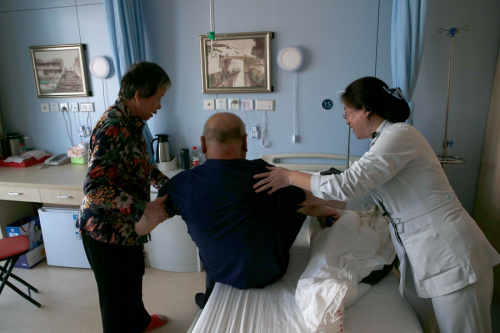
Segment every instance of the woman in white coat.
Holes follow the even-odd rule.
[[[373,77],[364,77],[353,82],[347,87],[341,98],[344,104],[344,117],[358,139],[371,138],[370,150],[348,169],[337,175],[310,174],[279,168],[269,168],[269,172],[254,176],[262,179],[254,186],[258,192],[270,189],[269,193],[291,184],[311,192],[317,197],[328,200],[334,208],[353,210],[368,210],[375,204],[387,210],[391,225],[390,229],[400,262],[401,282],[400,289],[412,304],[422,324],[426,326],[434,310],[441,333],[468,332],[472,333],[491,332],[490,308],[493,289],[493,276],[492,267],[500,262],[500,256],[489,243],[475,222],[461,205],[451,187],[436,155],[424,137],[411,125],[403,123],[409,117],[409,108],[399,88],[391,89],[382,81]]]

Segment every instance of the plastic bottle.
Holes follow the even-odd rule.
[[[192,148],[191,163],[193,167],[196,166],[198,166],[200,163],[200,156],[199,154],[196,146],[193,146]]]
[[[25,148],[24,143],[20,142],[22,143],[19,143],[19,155],[20,155],[25,152]]]
[[[24,139],[24,145],[25,151],[29,151],[33,150],[33,147],[31,146],[31,142],[29,137],[27,136],[25,136]]]

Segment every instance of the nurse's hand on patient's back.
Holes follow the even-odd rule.
[[[284,168],[274,167],[265,167],[271,171],[267,172],[258,174],[253,177],[257,179],[264,178],[256,183],[253,187],[257,193],[270,189],[269,194],[273,193],[279,189],[289,186],[290,184],[288,177],[290,170]]]

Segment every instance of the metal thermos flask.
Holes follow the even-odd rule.
[[[153,139],[151,142],[151,148],[154,152],[155,151],[153,145],[154,141],[158,141],[157,144],[156,150],[155,159],[157,163],[170,162],[173,158],[171,154],[170,147],[168,140],[169,135],[165,134],[156,134],[157,138]]]
[[[3,139],[2,138],[1,147],[3,156],[6,157],[17,155],[19,155],[20,151],[20,145],[22,137],[22,136],[17,133],[7,133]]]
[[[181,168],[184,169],[189,169],[190,167],[190,162],[189,149],[187,148],[181,148],[180,150]]]

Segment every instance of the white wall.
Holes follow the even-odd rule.
[[[390,56],[390,34],[391,0],[341,0],[331,1],[275,0],[269,1],[215,0],[215,33],[235,32],[274,31],[275,37],[272,42],[273,66],[272,73],[273,93],[259,94],[201,94],[200,52],[198,36],[210,31],[209,1],[143,0],[149,60],[157,62],[165,68],[174,83],[162,101],[163,108],[149,123],[152,134],[165,133],[170,134],[173,151],[199,144],[199,138],[204,122],[213,112],[203,110],[203,98],[276,99],[276,111],[267,113],[270,146],[264,149],[256,139],[249,142],[249,158],[255,158],[263,154],[295,152],[345,153],[347,131],[337,93],[353,80],[366,75],[376,75],[391,85]],[[493,72],[500,36],[500,1],[486,0],[470,4],[465,0],[438,0],[429,2],[429,17],[425,49],[420,79],[414,98],[416,103],[415,127],[424,134],[438,153],[444,134],[444,112],[446,96],[449,39],[435,32],[439,26],[445,28],[470,24],[471,29],[457,37],[455,52],[455,76],[449,138],[456,142],[450,153],[466,158],[464,165],[448,167],[449,179],[469,212],[473,203],[493,76]],[[28,46],[82,42],[87,45],[87,60],[96,55],[111,56],[102,2],[96,0],[67,0],[47,0],[42,2],[33,0],[4,0],[0,4],[0,106],[5,132],[18,131],[33,138],[38,147],[55,153],[64,152],[70,145],[62,116],[58,113],[40,113],[40,102],[67,101],[60,98],[36,98]],[[300,46],[305,56],[305,62],[298,74],[298,128],[301,142],[292,144],[293,74],[280,71],[274,58],[280,48],[291,45]],[[73,98],[68,101],[92,101],[98,111],[91,116],[93,124],[108,104],[115,100],[118,90],[118,78],[114,75],[104,81],[107,102],[103,97],[103,82],[90,77],[90,85],[94,95],[88,98]],[[252,125],[262,120],[262,112],[235,111],[246,121],[248,132]],[[368,141],[359,141],[352,137],[352,154],[361,156],[368,147]],[[336,104],[331,111],[322,110],[321,103],[327,98],[332,99]],[[85,120],[85,115],[78,115],[77,122]]]

